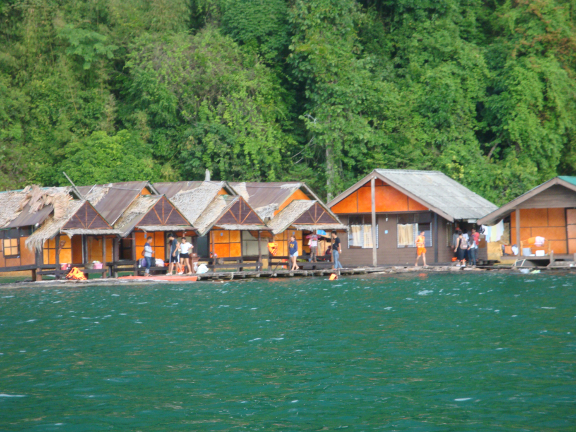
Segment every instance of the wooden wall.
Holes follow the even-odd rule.
[[[549,208],[559,208],[576,207],[576,192],[575,192],[560,185],[555,185],[541,192],[535,196],[525,201],[518,206],[522,209]]]
[[[379,214],[377,217],[379,244],[377,255],[378,265],[414,265],[416,258],[416,247],[397,247],[397,218],[398,214],[391,214],[385,215]],[[344,267],[349,266],[372,266],[372,248],[348,248],[348,238],[347,234],[339,234],[342,244],[342,252],[340,260]],[[453,249],[447,246],[446,231],[447,221],[438,215],[438,263],[450,263],[454,254]],[[426,255],[428,265],[434,263],[434,246],[429,246]],[[348,215],[343,215],[339,217],[343,224],[348,224]]]
[[[241,236],[241,231],[217,230],[210,231],[210,236],[212,244],[211,250],[220,258],[237,257],[242,257]]]
[[[568,253],[567,242],[567,235],[566,212],[566,208],[530,208],[530,209],[520,209],[520,233],[521,241],[525,241],[533,237],[539,236],[544,237],[551,247],[555,254],[564,254]],[[516,213],[513,211],[510,217],[511,225],[511,243],[516,244]],[[549,249],[546,247],[539,248],[533,247],[532,252],[540,249],[545,250]]]
[[[143,252],[147,237],[152,237],[152,247],[155,252],[154,258],[159,258],[165,261],[166,260],[165,239],[165,232],[151,232],[145,233],[141,231],[135,231],[136,239],[136,258],[137,260],[143,257],[142,252]]]
[[[380,180],[376,180],[375,185],[375,200],[376,212],[390,212],[413,211],[427,211],[427,208],[391,186],[387,185]],[[371,212],[371,192],[370,181],[368,183],[330,208],[335,214],[344,214],[367,213]]]
[[[3,231],[0,231],[0,268],[7,267],[11,267],[31,265],[35,264],[35,259],[34,252],[27,249],[25,245],[29,233],[29,229],[26,228],[18,231],[15,229]],[[10,258],[5,258],[4,241],[6,238],[8,244],[19,247],[18,249],[19,253],[15,256],[10,256]]]

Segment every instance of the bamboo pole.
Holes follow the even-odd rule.
[[[516,230],[516,242],[518,250],[518,256],[521,256],[522,252],[521,249],[521,245],[520,224],[520,209],[516,208],[515,212]]]

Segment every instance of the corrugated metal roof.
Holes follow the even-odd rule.
[[[201,186],[204,181],[181,181],[179,182],[164,182],[154,183],[153,185],[159,193],[164,195],[170,199],[179,192],[191,190]]]
[[[393,185],[397,186],[407,192],[424,205],[428,206],[433,210],[439,210],[455,220],[478,219],[497,209],[496,205],[490,202],[441,172],[437,171],[399,170],[376,169],[375,172]]]
[[[132,181],[89,186],[83,186],[78,188],[79,192],[89,200],[93,204],[96,209],[109,224],[113,225],[130,205],[139,195],[143,189],[150,184],[146,181]],[[104,196],[99,196],[96,202],[88,196],[97,188],[102,188]]]
[[[281,205],[287,199],[298,189],[302,186],[302,183],[296,182],[233,182],[229,185],[239,194],[244,195],[243,193],[240,193],[240,189],[245,189],[249,197],[244,197],[250,205],[251,207],[255,209],[273,204]]]
[[[53,206],[49,205],[34,213],[30,213],[30,205],[27,204],[22,211],[18,217],[17,217],[7,225],[3,228],[13,228],[29,226],[33,226],[41,223],[51,214],[53,210]]]

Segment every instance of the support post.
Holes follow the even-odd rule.
[[[371,180],[371,205],[372,227],[372,241],[373,245],[372,250],[372,255],[373,267],[377,267],[377,259],[376,228],[376,221],[375,198],[375,179],[374,176]]]
[[[515,213],[516,233],[516,242],[518,250],[518,256],[522,255],[521,245],[520,224],[520,209],[516,207]]]
[[[87,236],[86,235],[82,235],[82,263],[83,265],[87,264],[88,260],[87,238]]]
[[[43,263],[43,247],[39,250],[41,251],[35,250],[35,261],[36,269],[32,271],[32,280],[35,281],[41,281],[42,279],[42,275],[38,273],[41,271],[41,266]]]
[[[434,244],[434,262],[438,264],[438,217],[437,213],[434,213],[434,236],[433,240]]]
[[[116,262],[119,261],[119,246],[120,240],[117,236],[113,238],[113,245],[112,266],[112,272],[111,276],[116,279],[118,276],[117,268],[115,266]]]
[[[136,256],[136,240],[135,231],[133,231],[131,235],[132,245],[132,259],[134,262],[134,276],[138,276],[138,264]]]
[[[257,269],[261,271],[262,265],[261,244],[261,231],[258,231],[257,242],[258,240],[258,265]]]
[[[103,234],[102,239],[102,259],[103,269],[107,269],[106,262],[106,238]],[[106,278],[106,274],[104,271],[102,274],[102,278]]]
[[[60,234],[57,234],[55,238],[55,247],[56,245],[55,252],[55,263],[56,267],[55,270],[55,274],[56,280],[59,280],[60,278],[59,272],[60,268],[60,250],[61,252],[60,243]]]

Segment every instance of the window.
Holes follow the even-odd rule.
[[[4,238],[2,241],[2,246],[4,257],[19,257],[20,253],[19,246],[19,239],[20,235],[18,229],[12,229],[4,232]]]
[[[431,220],[431,214],[427,213],[421,214],[413,214],[399,215],[397,222],[397,247],[416,247],[416,239],[421,232],[424,232],[425,238],[425,247],[432,247],[432,233],[431,229],[432,225]]]
[[[349,248],[373,248],[372,237],[372,220],[371,215],[361,215],[359,216],[350,216],[349,220],[348,243]],[[378,248],[379,241],[378,234],[378,225],[376,225],[376,247]]]

